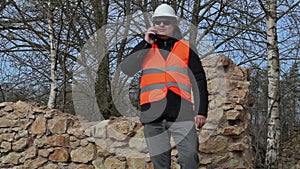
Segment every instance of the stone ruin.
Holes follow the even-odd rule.
[[[50,109],[35,103],[28,103],[20,101],[15,103],[9,102],[0,103],[0,168],[10,168],[19,169],[23,168],[66,169],[153,169],[146,145],[143,133],[143,127],[137,117],[112,117],[111,119],[98,122],[87,122],[79,117],[65,113],[55,109]],[[200,143],[199,149],[200,169],[204,169],[215,168],[219,169],[228,168],[252,168],[253,154],[252,154],[250,134],[248,132],[250,125],[250,114],[248,110],[249,74],[249,69],[238,67],[227,56],[219,56],[203,59],[202,62],[207,75],[209,95],[209,110],[207,122],[202,129],[198,131]],[[172,169],[179,169],[180,167],[177,161],[178,152],[173,142],[174,147],[172,150]]]

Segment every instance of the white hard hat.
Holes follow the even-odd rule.
[[[160,17],[164,16],[169,17],[173,17],[177,18],[177,15],[176,17],[174,9],[170,6],[166,4],[162,4],[160,5],[156,8],[152,17],[152,18],[156,17]]]

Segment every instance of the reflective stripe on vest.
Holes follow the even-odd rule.
[[[186,100],[191,101],[191,85],[190,80],[188,74],[188,69],[189,51],[190,49],[189,42],[182,40],[175,42],[173,47],[166,60],[164,58],[161,54],[156,44],[153,44],[147,55],[144,60],[142,66],[142,75],[140,85],[141,90],[140,97],[140,105],[151,102],[158,101],[166,97],[167,91],[170,90],[177,94]]]

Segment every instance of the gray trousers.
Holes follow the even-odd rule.
[[[155,122],[149,123],[144,124],[144,132],[147,144],[149,151],[151,157],[150,157],[155,169],[170,169],[171,161],[171,148],[170,139],[172,134],[178,152],[178,161],[182,169],[198,169],[199,164],[198,151],[198,147],[199,143],[198,140],[198,136],[196,132],[195,125],[193,121],[169,122],[164,121]]]

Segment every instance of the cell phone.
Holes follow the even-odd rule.
[[[154,40],[158,37],[157,36],[156,34],[151,34],[153,33],[149,34],[149,38],[152,40]]]

